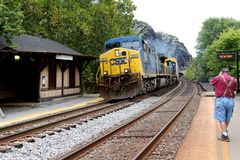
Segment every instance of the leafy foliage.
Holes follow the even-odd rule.
[[[202,53],[214,40],[218,39],[221,34],[222,33],[226,30],[230,28],[240,28],[240,21],[230,18],[209,18],[203,22],[203,25],[201,30],[198,35],[197,40],[197,49],[199,53]]]
[[[236,76],[236,62],[234,61],[235,62],[224,60],[218,60],[216,54],[217,51],[232,50],[236,50],[240,49],[240,29],[229,29],[229,30],[221,34],[221,35],[218,40],[214,41],[211,45],[207,47],[206,51],[204,54],[204,59],[205,59],[208,72],[209,76],[214,76],[218,74],[220,69],[224,67],[229,67],[231,71],[232,75]]]
[[[196,71],[196,68],[195,63],[192,62],[189,66],[184,76],[185,78],[186,79],[191,80],[195,80],[196,78],[196,73],[195,75]]]
[[[131,0],[100,0],[96,1],[88,0],[70,0],[66,1],[58,0],[25,0],[22,6],[22,9],[24,12],[25,17],[24,22],[24,27],[27,31],[27,34],[45,37],[51,39],[58,41],[84,54],[88,54],[96,56],[103,52],[103,45],[106,40],[113,37],[119,36],[126,35],[131,33],[133,14],[135,7]]]
[[[208,18],[207,20],[203,22],[203,25],[201,30],[198,35],[197,42],[197,46],[196,46],[198,54],[195,61],[193,62],[195,63],[197,76],[197,80],[202,81],[203,81],[207,80],[209,76],[211,76],[217,72],[216,70],[220,71],[219,70],[220,68],[219,63],[217,63],[216,57],[216,49],[220,50],[220,49],[225,47],[228,48],[236,49],[236,48],[228,46],[228,44],[223,44],[226,46],[221,46],[220,48],[214,47],[215,40],[216,42],[222,34],[232,28],[234,32],[235,30],[233,29],[240,29],[240,21],[230,18]],[[213,67],[210,67],[210,63],[212,63]],[[212,55],[214,52],[215,54],[213,55]],[[213,58],[212,62],[211,58]],[[210,55],[207,54],[211,53]],[[224,61],[223,63],[220,64],[224,64]]]
[[[22,26],[23,18],[24,17],[21,10],[21,4],[18,2],[14,0],[0,0],[0,36],[4,36],[9,44],[13,35],[17,35],[20,34],[24,32],[24,30]]]

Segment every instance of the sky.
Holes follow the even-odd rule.
[[[207,18],[212,17],[218,18],[222,17],[227,18],[233,18],[240,21],[240,0],[132,0],[137,8],[134,13],[135,19],[140,20],[146,22],[151,26],[152,26],[155,32],[164,32],[176,36],[179,40],[179,41],[184,43],[186,47],[190,54],[194,57],[196,56],[196,48],[195,50],[197,36],[199,31],[201,30],[202,24]]]

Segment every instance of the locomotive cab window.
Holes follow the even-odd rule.
[[[130,41],[128,42],[124,42],[122,43],[122,47],[125,48],[137,50],[140,48],[140,44],[139,41]]]
[[[106,50],[111,50],[111,49],[120,47],[120,43],[118,41],[117,43],[107,44],[106,45]]]

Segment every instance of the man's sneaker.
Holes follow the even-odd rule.
[[[230,141],[228,135],[226,136],[222,134],[221,135],[221,136],[217,139],[222,141],[229,142]]]

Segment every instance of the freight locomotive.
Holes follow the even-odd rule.
[[[118,99],[131,98],[137,95],[152,91],[163,86],[171,85],[177,82],[179,78],[178,71],[178,66],[176,58],[170,57],[160,56],[155,52],[155,48],[140,37],[132,36],[113,38],[105,42],[104,47],[104,53],[100,55],[100,64],[98,72],[96,77],[100,92],[100,96],[109,99]]]

